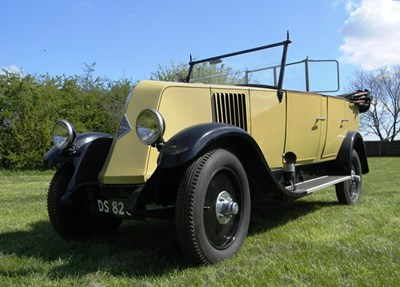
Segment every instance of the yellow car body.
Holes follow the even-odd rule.
[[[185,129],[198,124],[215,122],[217,116],[213,108],[213,102],[216,97],[227,97],[227,99],[242,96],[245,102],[246,109],[245,113],[246,130],[258,144],[262,153],[271,169],[279,169],[284,165],[282,156],[285,152],[292,151],[297,155],[297,165],[311,164],[336,159],[340,147],[348,131],[357,131],[359,124],[358,108],[346,98],[309,93],[290,91],[286,91],[281,102],[277,99],[276,90],[261,88],[180,83],[153,81],[141,81],[135,87],[125,108],[125,115],[131,125],[135,124],[139,112],[146,108],[157,109],[165,119],[166,125],[164,140],[168,141],[172,136]],[[135,184],[144,183],[153,173],[157,166],[158,150],[144,145],[139,141],[134,128],[120,137],[115,137],[105,164],[99,175],[99,181],[104,184]],[[228,109],[222,112],[230,116]]]

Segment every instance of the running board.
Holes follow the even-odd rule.
[[[348,175],[349,176],[324,176],[317,178],[298,183],[292,186],[287,186],[286,189],[294,195],[306,195],[333,185],[352,179],[352,176]],[[353,176],[356,177],[358,176]]]

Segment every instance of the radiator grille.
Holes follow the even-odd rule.
[[[245,94],[227,93],[213,93],[213,103],[214,119],[216,122],[234,125],[243,129],[247,131],[247,124],[246,101]]]

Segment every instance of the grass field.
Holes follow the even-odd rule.
[[[47,217],[46,204],[47,187],[53,172],[18,172],[0,171],[0,286],[197,286],[398,286],[400,281],[400,158],[370,158],[371,173],[365,176],[362,202],[356,206],[343,206],[338,204],[333,188],[327,189],[290,204],[270,204],[253,214],[249,233],[244,245],[238,255],[221,263],[210,266],[192,267],[180,251],[172,222],[152,220],[141,222],[125,222],[118,232],[105,238],[97,238],[84,242],[67,242],[59,238],[50,225]]]

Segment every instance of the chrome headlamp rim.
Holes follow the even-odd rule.
[[[162,116],[156,109],[146,108],[140,112],[136,120],[136,133],[138,138],[143,144],[148,145],[155,145],[160,142],[161,142],[165,131],[165,122]]]
[[[66,148],[68,147],[75,141],[76,137],[76,133],[74,128],[71,123],[65,120],[61,120],[57,121],[53,128],[52,132],[52,136],[53,142],[55,147],[61,150]],[[64,134],[60,133],[63,129],[66,133]]]

